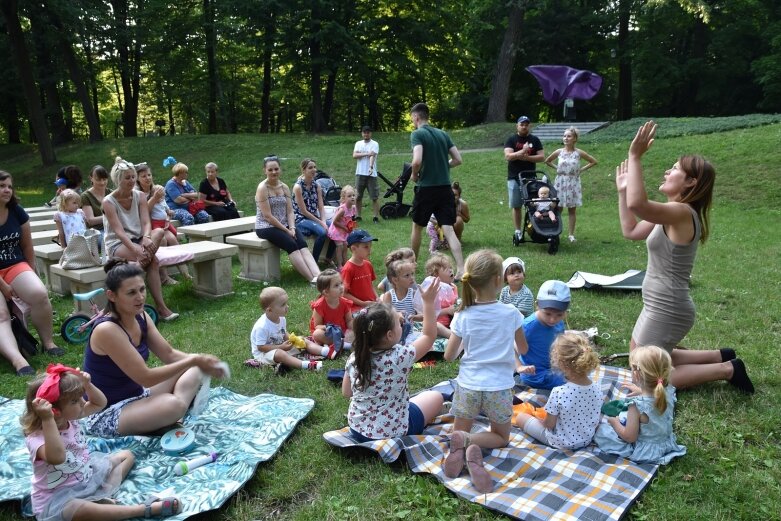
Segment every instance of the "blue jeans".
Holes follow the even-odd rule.
[[[209,221],[209,214],[203,210],[199,211],[195,216],[191,215],[188,210],[182,209],[174,209],[173,219],[179,220],[182,226],[188,226],[188,225],[205,223]]]
[[[327,239],[327,230],[317,223],[308,219],[304,219],[296,223],[296,227],[301,230],[303,235],[316,237],[313,247],[312,255],[316,262],[318,260],[325,242]],[[334,255],[336,244],[331,240],[326,255],[326,259],[332,259]],[[326,223],[330,225],[330,220]]]

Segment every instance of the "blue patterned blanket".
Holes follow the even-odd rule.
[[[622,458],[602,453],[594,447],[575,451],[556,450],[537,443],[514,426],[511,432],[510,442],[507,448],[484,451],[484,463],[495,484],[494,492],[479,495],[472,486],[467,474],[451,479],[444,475],[442,465],[448,450],[448,437],[452,429],[453,415],[442,415],[419,436],[410,436],[358,444],[350,435],[348,428],[325,433],[323,437],[327,443],[340,448],[360,447],[374,451],[387,463],[405,456],[412,472],[430,474],[459,497],[514,518],[527,521],[570,520],[620,520],[650,482],[659,468],[655,465],[638,465]],[[610,399],[622,396],[620,385],[631,380],[629,370],[601,365],[591,377],[601,385],[604,395]],[[516,388],[516,401],[527,401],[539,406],[546,401],[548,392],[540,393],[528,388]],[[488,430],[488,419],[478,417],[472,431]],[[432,388],[444,393],[452,392],[452,382],[444,382]]]
[[[290,398],[265,394],[249,397],[234,393],[224,388],[211,389],[207,409],[196,419],[187,419],[185,425],[196,432],[196,448],[184,457],[166,456],[161,449],[159,437],[133,436],[111,439],[89,438],[91,449],[104,452],[111,452],[122,449],[132,450],[138,460],[116,495],[116,499],[121,503],[130,504],[141,502],[150,494],[167,489],[182,499],[184,510],[169,520],[183,520],[198,513],[219,508],[254,475],[257,465],[271,458],[303,418],[307,416],[314,406],[314,400]],[[32,469],[18,420],[24,408],[23,401],[0,398],[0,501],[22,500],[29,495]],[[173,465],[181,459],[189,459],[213,451],[219,454],[217,461],[199,468],[183,476],[175,476]]]

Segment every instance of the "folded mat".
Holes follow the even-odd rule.
[[[595,447],[574,451],[553,449],[537,443],[517,428],[513,427],[508,448],[483,451],[485,467],[493,478],[495,487],[492,493],[481,495],[473,489],[467,472],[452,480],[443,475],[442,464],[448,452],[448,436],[452,430],[453,415],[446,414],[441,416],[420,435],[357,444],[347,428],[323,434],[326,442],[340,448],[361,447],[376,451],[385,462],[392,462],[404,454],[412,471],[416,473],[430,473],[456,495],[511,517],[528,521],[557,520],[619,520],[651,481],[659,468],[655,465],[639,465],[622,458],[602,453]],[[599,381],[605,396],[612,400],[624,396],[619,386],[631,381],[631,372],[621,368],[602,366],[591,376],[595,381]],[[516,388],[516,401],[528,401],[538,405],[546,402],[548,391],[539,393],[527,388]],[[475,420],[474,432],[488,429],[489,423],[485,417]],[[452,382],[444,382],[432,388],[444,393],[452,390]]]
[[[181,457],[167,456],[160,448],[160,437],[130,436],[112,439],[88,437],[90,449],[105,452],[130,449],[136,457],[135,465],[115,496],[120,503],[131,504],[142,502],[147,495],[171,488],[171,494],[181,497],[184,508],[180,514],[167,518],[171,520],[182,520],[201,512],[217,509],[254,475],[257,464],[269,460],[292,433],[298,423],[309,414],[314,405],[314,400],[290,398],[266,394],[249,397],[237,394],[222,387],[211,390],[207,408],[196,419],[188,418],[184,424],[196,433],[196,447],[189,453]],[[32,467],[18,420],[24,409],[23,400],[7,400],[0,398],[0,451],[0,501],[23,499],[29,495]],[[217,461],[194,470],[183,476],[174,475],[174,464],[183,459],[190,459],[214,451],[219,454]]]

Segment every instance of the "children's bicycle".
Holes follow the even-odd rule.
[[[64,339],[70,343],[78,344],[86,342],[96,321],[105,316],[108,312],[104,309],[100,309],[93,298],[101,294],[105,291],[102,287],[86,293],[73,293],[73,299],[79,301],[89,301],[92,315],[77,312],[69,316],[63,323],[61,327],[61,334]],[[156,325],[159,318],[156,308],[148,304],[144,304],[144,309]]]

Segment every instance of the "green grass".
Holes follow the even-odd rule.
[[[722,382],[679,393],[675,430],[689,454],[664,468],[629,513],[628,519],[777,519],[781,502],[781,435],[779,346],[781,341],[778,264],[781,253],[781,237],[775,227],[780,218],[781,183],[779,179],[781,124],[753,116],[735,120],[742,128],[714,133],[713,120],[663,120],[660,135],[645,162],[648,191],[655,198],[664,171],[682,153],[700,152],[714,161],[718,171],[710,241],[700,250],[692,279],[692,295],[698,309],[697,322],[685,341],[693,348],[733,346],[745,361],[758,392],[753,398],[740,395]],[[344,426],[347,401],[323,375],[296,371],[276,378],[271,371],[246,369],[240,363],[249,356],[248,333],[260,313],[256,299],[262,285],[234,279],[234,295],[214,301],[195,300],[187,283],[165,289],[167,303],[183,315],[179,321],[159,327],[174,346],[188,352],[209,351],[229,361],[234,377],[223,385],[242,394],[272,393],[316,399],[316,407],[272,461],[260,466],[255,476],[221,513],[205,514],[202,519],[233,519],[366,520],[396,518],[421,519],[497,519],[497,514],[455,498],[431,477],[411,475],[404,464],[385,465],[374,455],[336,451],[322,441],[321,433]],[[612,274],[646,266],[645,245],[622,239],[618,224],[612,170],[624,156],[635,127],[621,124],[604,130],[611,136],[601,141],[596,133],[580,144],[601,162],[583,176],[584,207],[578,211],[578,243],[564,245],[557,256],[547,256],[544,245],[511,246],[512,225],[506,203],[505,164],[499,151],[465,153],[464,165],[454,171],[472,208],[473,222],[466,227],[465,251],[491,246],[504,256],[519,255],[527,262],[529,286],[535,291],[546,278],[568,279],[575,270]],[[261,176],[261,157],[272,152],[283,156],[284,179],[292,183],[302,157],[313,157],[343,185],[352,181],[354,135],[239,136],[220,135],[126,140],[57,149],[62,163],[110,165],[114,154],[159,166],[168,154],[190,165],[193,183],[201,179],[201,165],[210,160],[217,162],[241,208],[252,213],[252,193]],[[568,325],[579,330],[594,326],[611,337],[599,341],[605,353],[626,351],[631,330],[642,304],[638,292],[575,291]],[[34,206],[51,197],[53,170],[36,167],[37,157],[26,147],[0,147],[0,168],[12,172],[27,205]],[[292,297],[288,321],[295,332],[305,332],[309,316],[307,302],[316,296],[284,260],[282,285]],[[371,258],[378,269],[386,251],[409,242],[409,220],[396,220],[365,226],[379,237]],[[381,147],[380,169],[394,179],[408,156],[408,134],[376,134]],[[514,129],[511,124],[476,127],[453,132],[455,142],[463,149],[493,147]],[[414,391],[457,375],[457,364],[440,363],[432,369],[414,371],[409,382]],[[0,361],[1,394],[21,398],[24,384]],[[72,309],[71,300],[54,298],[56,328]],[[17,502],[0,505],[0,521],[19,518]],[[63,363],[81,364],[82,346],[70,346]],[[342,367],[344,360],[325,362],[328,369]],[[731,121],[721,118],[716,129],[731,128]],[[33,366],[42,370],[48,360],[39,356]],[[156,167],[158,181],[164,181],[168,172]]]

